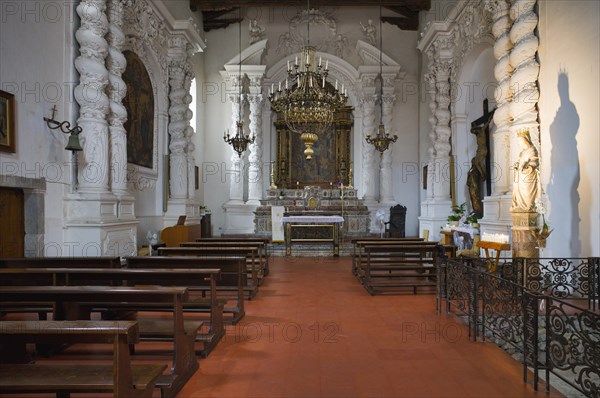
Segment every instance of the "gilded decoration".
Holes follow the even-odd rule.
[[[314,154],[312,160],[306,160],[303,152],[304,148],[300,135],[292,133],[287,127],[280,113],[275,123],[277,144],[276,145],[276,185],[281,188],[295,188],[309,185],[327,188],[340,183],[346,185],[350,182],[351,159],[350,155],[351,145],[352,107],[344,107],[334,113],[334,120],[329,130],[320,136],[314,144]]]

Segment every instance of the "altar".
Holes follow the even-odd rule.
[[[306,186],[295,189],[268,189],[267,198],[261,201],[261,205],[255,210],[255,235],[262,237],[271,237],[272,229],[271,206],[281,206],[285,208],[284,216],[310,216],[317,217],[336,216],[342,218],[339,227],[339,239],[343,241],[345,237],[369,236],[370,212],[361,199],[358,199],[356,189],[352,188],[340,187],[322,188],[318,186]]]
[[[340,227],[344,222],[344,218],[338,215],[325,216],[319,215],[306,215],[302,216],[284,216],[281,221],[285,227],[286,256],[291,255],[291,246],[292,242],[328,242],[332,243],[334,256],[339,256],[340,231]]]

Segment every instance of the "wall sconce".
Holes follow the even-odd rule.
[[[56,105],[52,109],[52,115],[50,119],[45,117],[43,119],[46,123],[49,128],[53,130],[58,129],[63,133],[70,134],[67,145],[64,149],[76,152],[83,150],[80,144],[79,135],[82,131],[82,127],[78,126],[71,128],[70,122],[67,121],[59,122],[54,119],[57,110]]]

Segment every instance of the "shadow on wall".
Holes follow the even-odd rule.
[[[581,251],[579,206],[580,198],[578,190],[580,182],[580,168],[576,137],[581,123],[575,105],[569,98],[569,80],[566,71],[561,71],[558,76],[558,91],[560,99],[560,106],[550,127],[550,137],[552,146],[551,155],[551,175],[547,190],[551,208],[552,227],[556,229],[554,233],[555,238],[550,247],[554,248],[554,255],[578,257],[582,255]]]

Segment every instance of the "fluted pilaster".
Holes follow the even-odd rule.
[[[109,31],[107,36],[109,48],[107,63],[109,74],[109,85],[108,90],[110,113],[108,117],[110,137],[110,143],[111,189],[113,193],[120,197],[128,195],[127,186],[127,139],[124,124],[127,119],[127,112],[122,102],[125,96],[127,88],[122,76],[126,67],[126,60],[122,52],[125,41],[125,36],[122,29],[124,0],[108,0]]]
[[[434,67],[436,92],[436,99],[437,107],[435,111],[435,115],[437,122],[435,128],[435,140],[433,145],[435,152],[433,166],[435,200],[446,200],[450,199],[450,185],[449,170],[451,151],[451,147],[450,140],[452,131],[450,125],[451,114],[450,111],[450,84],[449,79],[451,71],[451,62],[447,61],[437,61]]]
[[[363,199],[367,201],[376,201],[375,182],[375,178],[376,162],[379,156],[375,153],[376,151],[372,145],[367,143],[364,138],[362,140],[363,169],[362,174],[364,191],[364,195]],[[377,98],[375,94],[371,95],[366,95],[361,98],[363,138],[369,134],[373,137],[376,133],[375,108],[375,103]]]
[[[83,165],[79,178],[79,191],[83,193],[107,193],[109,188],[108,153],[108,124],[106,120],[109,112],[109,99],[105,93],[108,82],[108,71],[105,66],[109,46],[104,37],[108,31],[108,21],[105,14],[106,6],[106,0],[82,0],[77,7],[77,12],[80,18],[80,26],[75,35],[80,47],[80,54],[75,61],[75,66],[80,75],[79,84],[74,90],[75,98],[79,105],[79,118],[77,123],[83,130],[80,136],[83,149]]]
[[[393,143],[383,154],[380,163],[380,202],[390,202],[394,201],[393,192],[392,166],[393,150]],[[383,101],[382,123],[385,127],[385,130],[388,134],[393,135],[392,129],[393,113],[394,104],[396,100],[396,96],[388,93],[383,95],[382,99]]]
[[[263,186],[262,169],[262,130],[261,126],[263,98],[263,94],[249,94],[248,99],[250,106],[250,122],[249,126],[251,135],[255,137],[254,143],[250,145],[249,164],[248,178],[249,180],[248,201],[254,204],[259,204],[259,200],[262,199]]]

